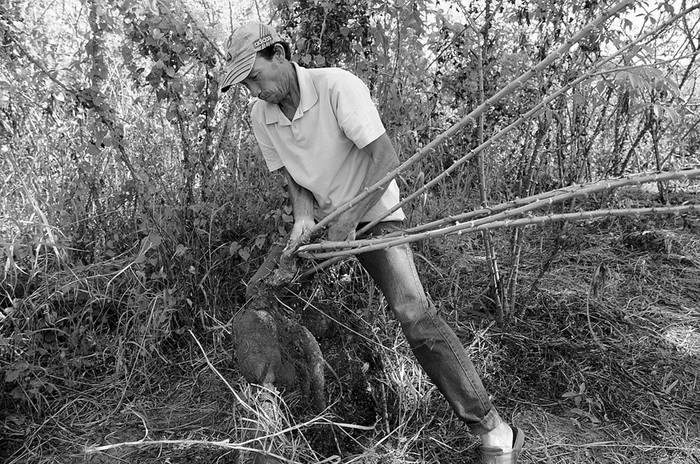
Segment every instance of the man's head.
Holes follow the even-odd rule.
[[[291,57],[290,48],[288,43],[282,41],[274,29],[270,26],[255,22],[251,22],[239,26],[234,29],[226,44],[226,65],[220,88],[221,92],[226,92],[232,85],[243,82],[251,73],[257,57],[263,58],[269,61],[273,60],[278,51],[282,49],[282,54],[288,61]]]

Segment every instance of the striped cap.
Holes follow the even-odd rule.
[[[281,40],[275,30],[270,26],[257,22],[249,22],[234,29],[230,37],[226,43],[226,63],[223,80],[221,80],[220,91],[225,92],[233,85],[242,81],[247,77],[251,70],[255,61],[256,53]]]

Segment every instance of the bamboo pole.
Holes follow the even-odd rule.
[[[542,111],[550,103],[574,86],[604,73],[616,71],[595,71],[627,50],[659,32],[696,9],[700,8],[700,4],[695,4],[680,12],[653,30],[637,38],[610,56],[598,62],[590,73],[581,76],[563,87],[534,107],[524,115],[496,134],[459,160],[444,172],[406,197],[397,205],[385,213],[385,217],[398,209],[431,188],[457,168],[469,160],[527,120]],[[496,211],[502,211],[517,205],[526,204],[532,201],[531,197],[457,215],[402,231],[404,233],[414,233],[420,231],[430,230],[438,224],[442,225],[468,219],[472,217],[488,215]],[[416,154],[395,170],[395,176],[412,163],[421,159],[464,125],[479,112],[480,108],[477,108]],[[343,260],[345,256],[338,256],[319,263],[313,261],[311,267],[302,272],[301,276],[308,276],[333,265]],[[568,191],[584,188],[573,186],[540,194],[539,198],[544,199],[558,195],[563,191]],[[626,6],[618,4],[603,14],[608,18]],[[359,231],[357,235],[364,233],[383,219],[381,218],[368,224]],[[295,249],[302,243],[301,238],[297,243],[289,246]],[[580,33],[571,40],[580,40]],[[645,176],[646,172],[635,176]],[[302,253],[299,257],[308,257]]]
[[[485,208],[476,212],[488,212],[498,214],[489,214],[483,218],[470,221],[474,226],[527,212],[579,197],[583,197],[603,191],[628,186],[654,182],[700,177],[700,168],[670,172],[654,173],[645,173],[618,179],[600,181],[588,184],[583,184],[553,191],[498,205],[491,208]],[[419,232],[436,230],[445,224],[453,224],[466,219],[472,212],[446,218],[428,224],[385,236],[387,238],[400,235],[415,234]],[[352,248],[363,242],[367,242],[371,240],[354,240],[356,241],[334,242],[326,241],[301,247],[299,252],[323,249],[333,249]]]
[[[474,217],[484,217],[530,204],[534,202],[547,202],[551,204],[586,195],[607,189],[612,189],[656,181],[656,176],[674,176],[678,173],[689,173],[688,178],[696,177],[693,170],[682,170],[665,173],[639,173],[617,179],[607,179],[586,184],[580,184],[549,191],[486,208],[466,212],[420,225],[404,230],[405,233],[415,233],[426,230],[431,230],[435,228],[460,221],[465,221]]]
[[[691,212],[700,213],[700,204],[660,207],[638,208],[608,209],[536,216],[514,219],[506,218],[501,220],[475,226],[471,223],[457,224],[453,226],[435,231],[429,231],[419,234],[406,235],[389,239],[378,239],[368,240],[371,244],[360,247],[319,253],[302,252],[306,258],[323,259],[338,257],[345,257],[361,253],[380,250],[425,239],[479,232],[508,227],[519,227],[543,224],[556,221],[586,220],[603,217],[618,216],[637,216],[653,214],[677,214]]]
[[[492,239],[491,231],[483,231],[482,238],[484,245],[485,255],[489,265],[489,270],[496,310],[496,316],[500,321],[509,311],[509,305],[504,290],[498,261]],[[491,20],[490,2],[486,1],[485,23],[481,31],[476,31],[481,33],[481,42],[478,48],[477,64],[478,78],[478,100],[481,105],[485,101],[484,84],[484,55],[488,40],[489,24]],[[477,159],[480,198],[482,207],[488,207],[489,201],[485,162],[485,151],[481,150]],[[485,115],[483,111],[477,118],[477,139],[480,146],[484,143],[484,125]]]
[[[526,203],[510,209],[498,205],[493,208],[500,212],[481,218],[466,222],[461,222],[453,217],[447,219],[449,224],[446,228],[436,224],[434,228],[415,231],[417,228],[406,230],[401,235],[393,234],[378,238],[340,242],[332,242],[326,241],[301,247],[298,252],[299,257],[314,259],[325,259],[335,257],[347,256],[410,242],[449,235],[467,230],[471,232],[478,230],[489,230],[494,228],[519,225],[515,218],[541,208],[547,207],[573,198],[586,196],[606,190],[645,183],[700,177],[700,169],[689,169],[675,172],[651,173],[614,180],[602,181],[560,190],[558,195],[548,193],[522,200]],[[583,214],[597,214],[597,210],[580,213],[569,213],[574,215]],[[687,205],[688,211],[697,210],[698,205]],[[662,208],[648,208],[654,211],[666,211]],[[629,214],[642,214],[635,210],[631,209]],[[538,223],[536,218],[530,217],[525,219]],[[500,224],[496,227],[488,224]]]
[[[553,63],[570,49],[576,43],[585,37],[593,30],[601,26],[604,22],[624,9],[634,4],[634,0],[624,0],[616,4],[585,26],[576,34],[537,64],[521,75],[457,122],[429,143],[422,149],[373,185],[369,187],[352,199],[339,207],[292,243],[287,248],[294,250],[318,233],[340,215],[350,209],[376,191],[383,185],[394,178],[414,163],[424,158],[442,143],[457,133],[468,124],[475,124],[477,117],[485,112],[503,98],[514,92],[524,85],[527,81]]]
[[[611,55],[599,61],[593,66],[591,71],[571,81],[544,99],[519,118],[495,134],[461,158],[453,162],[450,167],[417,190],[406,196],[396,205],[388,210],[379,218],[366,225],[356,235],[360,235],[383,220],[383,219],[437,184],[459,167],[488,148],[496,141],[502,138],[510,132],[541,112],[551,103],[572,88],[586,81],[605,73],[605,71],[596,71],[601,67],[623,54],[631,48],[650,37],[658,33],[680,18],[699,8],[700,4],[687,8],[653,30],[639,37],[618,50]],[[616,72],[615,69],[606,72]]]

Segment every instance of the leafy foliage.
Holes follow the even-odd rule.
[[[72,392],[112,383],[128,390],[157,390],[150,371],[155,362],[190,346],[188,331],[222,338],[233,312],[243,303],[244,285],[272,243],[284,236],[292,219],[280,179],[266,172],[247,119],[248,97],[240,91],[218,94],[219,48],[231,24],[256,8],[196,1],[35,0],[0,4],[0,306],[1,407],[13,424],[44,423]],[[489,201],[505,201],[562,186],[646,170],[670,170],[698,163],[698,8],[683,13],[675,3],[659,2],[630,12],[587,37],[545,71],[489,110],[481,127],[467,128],[398,180],[405,193],[416,189],[556,90],[584,75],[588,79],[490,147],[484,159]],[[342,66],[367,81],[402,160],[410,156],[482,102],[557,48],[608,4],[596,1],[476,2],[341,0],[294,0],[264,6],[294,46],[294,59],[304,66]],[[467,287],[488,308],[489,283],[468,278],[462,256],[482,250],[481,239],[420,245],[421,263],[439,263],[439,275],[426,284],[434,294],[454,296],[439,303],[449,309]],[[475,166],[465,166],[415,202],[408,212],[412,223],[434,220],[481,203]],[[568,370],[566,402],[600,419],[611,402],[599,402],[588,384]],[[499,255],[507,257],[509,276],[517,275],[522,238],[507,234],[496,237]],[[555,305],[550,295],[538,293],[539,278],[512,285],[529,298],[512,312],[532,311],[534,301]],[[541,268],[544,277],[567,233],[562,227],[549,242],[551,257]],[[368,390],[362,366],[342,359],[356,375],[355,391]],[[356,273],[340,268],[323,277],[336,282]],[[667,201],[669,191],[694,185],[659,185],[660,200]],[[599,65],[602,59],[626,47],[621,59]],[[381,369],[372,359],[370,375],[379,378]]]

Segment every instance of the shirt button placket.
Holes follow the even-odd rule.
[[[296,122],[292,122],[291,127],[292,134],[295,140],[296,141],[300,143],[304,141],[304,137],[302,132],[299,127],[299,126]]]

